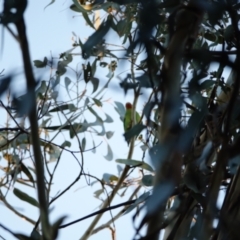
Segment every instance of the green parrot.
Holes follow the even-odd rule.
[[[124,129],[125,133],[130,130],[133,126],[132,111],[132,104],[128,102],[127,102],[125,106],[126,108],[126,110],[124,118]],[[141,119],[141,118],[138,112],[135,111],[135,122],[136,120],[135,124],[139,123]],[[130,140],[127,140],[128,144],[129,144]]]

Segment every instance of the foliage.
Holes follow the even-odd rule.
[[[14,80],[12,76],[1,76],[0,93],[4,100],[4,94],[8,93],[8,102],[2,100],[1,105],[9,116],[9,121],[4,128],[0,128],[0,145],[2,156],[6,161],[0,165],[4,173],[0,183],[0,200],[9,208],[7,196],[11,186],[16,197],[40,209],[40,221],[34,221],[27,216],[23,217],[33,225],[32,239],[55,239],[60,229],[92,216],[96,215],[92,223],[80,239],[84,240],[105,227],[108,227],[121,216],[135,210],[133,221],[144,207],[147,211],[136,230],[135,239],[158,239],[160,233],[165,230],[163,239],[238,239],[238,226],[240,221],[238,199],[240,189],[239,166],[239,90],[240,38],[238,26],[240,5],[237,1],[217,1],[205,0],[200,2],[196,0],[182,1],[178,0],[158,1],[126,0],[101,1],[73,0],[69,9],[83,16],[84,20],[95,31],[84,43],[81,36],[74,35],[75,41],[72,48],[62,53],[57,60],[46,56],[33,62],[35,68],[56,69],[47,80],[36,81],[26,70],[27,92],[19,97],[11,93],[10,84]],[[110,161],[114,155],[111,145],[113,131],[107,130],[108,124],[115,121],[108,112],[100,114],[99,109],[109,102],[104,98],[105,90],[109,88],[117,70],[122,62],[129,65],[129,72],[122,78],[117,90],[133,97],[133,117],[138,103],[144,102],[142,117],[145,126],[134,125],[125,135],[130,142],[128,156],[117,159],[119,174],[105,173],[101,179],[86,173],[84,167],[84,153],[90,149],[96,154],[98,148],[95,139],[104,138],[107,151],[105,158]],[[63,195],[82,177],[88,175],[102,186],[93,195],[101,200],[104,192],[108,194],[99,211],[68,224],[62,224],[64,218],[60,218],[53,224],[49,224],[49,206]],[[51,200],[51,187],[54,175],[62,158],[63,152],[68,152],[79,164],[79,173],[75,180]],[[26,54],[27,49],[23,42],[25,35],[21,28],[24,24],[23,14],[27,2],[22,0],[17,3],[5,1],[1,22],[9,30],[8,23],[14,23],[18,30],[18,37],[22,52]],[[116,208],[110,204],[120,189],[126,190],[133,182],[137,183],[137,187],[127,202],[116,207],[124,206],[120,212],[104,225],[97,228],[96,225],[104,212]],[[83,60],[81,71],[74,70],[75,78],[69,75],[75,54],[80,48]],[[125,114],[124,102],[114,101],[114,107],[122,122]],[[122,54],[117,54],[109,47],[116,46],[113,38],[117,35],[122,43]],[[24,185],[37,190],[38,194],[37,199],[14,185]],[[59,86],[62,81],[69,98],[63,102],[59,100]],[[107,68],[107,82],[103,85],[98,75],[100,68]],[[135,169],[140,169],[141,175],[140,179],[134,179],[131,171]],[[142,152],[142,159],[134,159],[133,154],[134,149]],[[78,151],[71,148],[71,139],[77,139]],[[55,138],[63,132],[65,141],[59,143]],[[99,25],[95,18],[98,12],[104,15]],[[29,237],[12,233],[18,239],[29,239]],[[32,69],[31,64],[25,61],[25,69]],[[218,205],[219,195],[223,199],[222,204]],[[231,69],[230,75],[226,77],[226,69]],[[55,164],[53,170],[48,167],[51,162]],[[52,124],[52,119],[58,119],[58,124]],[[148,226],[146,233],[142,230],[144,225]],[[146,161],[149,155],[152,166]],[[18,9],[14,16],[12,8]],[[46,167],[44,178],[40,177]],[[78,160],[77,154],[81,156],[81,161]],[[140,141],[140,148],[135,145]],[[90,88],[92,94],[87,94]],[[16,125],[10,128],[10,123]],[[19,216],[23,216],[14,209]],[[112,44],[107,43],[107,38]]]

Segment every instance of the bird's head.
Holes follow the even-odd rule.
[[[127,102],[125,106],[127,110],[128,109],[132,109],[132,104],[128,102]]]

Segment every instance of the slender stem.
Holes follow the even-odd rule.
[[[41,221],[43,233],[43,239],[51,239],[51,234],[49,221],[48,214],[48,207],[45,188],[44,175],[44,168],[43,161],[41,153],[39,136],[38,131],[38,125],[36,109],[36,102],[34,89],[36,84],[33,73],[32,68],[29,49],[28,39],[27,39],[25,23],[23,17],[15,23],[18,33],[24,66],[25,75],[27,84],[27,89],[29,97],[29,101],[31,104],[31,108],[29,111],[28,115],[30,123],[31,135],[36,168],[37,188],[38,197],[40,210]]]
[[[122,216],[122,215],[126,210],[129,206],[127,204],[119,213],[107,222],[104,224],[98,227],[93,230],[92,235],[97,233],[105,228],[109,227],[112,222],[117,220],[118,218]],[[136,195],[139,190],[140,190],[141,186],[138,186],[135,190],[130,197],[128,201],[131,201],[135,195]]]
[[[4,203],[6,207],[16,214],[18,216],[24,220],[25,220],[30,223],[34,225],[35,225],[36,222],[33,220],[27,217],[27,216],[20,213],[13,207],[9,204],[3,195],[1,191],[0,192],[0,200]]]

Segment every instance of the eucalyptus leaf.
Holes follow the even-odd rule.
[[[99,83],[99,79],[94,77],[91,77],[90,79],[90,83],[91,82],[93,86],[93,90],[92,93],[93,93],[98,89]]]
[[[70,7],[71,9],[77,11],[74,9],[76,9],[80,12],[85,13],[87,13],[87,9],[86,11],[81,5],[78,0],[71,0],[73,1],[76,8],[73,8],[72,6]]]
[[[206,80],[200,84],[200,89],[202,90],[212,88],[213,86],[216,82],[212,80]]]
[[[36,207],[39,207],[39,203],[36,201],[38,200],[36,200],[24,192],[23,192],[20,190],[16,188],[14,188],[13,192],[15,196],[16,196],[23,201],[24,201]]]
[[[113,123],[114,122],[113,118],[109,115],[105,113],[106,119],[103,121],[106,123]]]
[[[103,121],[101,117],[99,117],[99,116],[96,112],[92,107],[89,106],[87,107],[88,109],[97,119],[99,121],[102,123]]]
[[[48,111],[51,112],[61,112],[67,110],[71,111],[69,112],[73,112],[79,109],[77,107],[76,108],[74,104],[65,104],[58,106]]]
[[[88,25],[94,29],[95,30],[94,24],[92,22],[89,18],[88,13],[84,12],[83,11],[82,15],[86,21]]]
[[[48,60],[45,56],[43,61],[37,60],[32,61],[34,62],[34,66],[38,68],[42,68],[47,66]]]
[[[96,153],[96,148],[94,140],[92,141],[93,143],[92,152],[95,153]]]
[[[59,231],[59,227],[63,222],[66,217],[64,216],[59,218],[53,223],[53,225],[51,227],[52,239],[57,239]]]
[[[106,135],[107,139],[109,139],[113,136],[114,132],[110,131],[109,131],[105,133],[107,134]]]
[[[142,179],[142,184],[148,187],[153,186],[154,181],[154,177],[153,176],[149,174],[150,175],[144,175]]]
[[[143,169],[147,170],[151,172],[154,172],[153,168],[148,164],[144,162],[138,160],[128,159],[116,159],[115,161],[118,163],[120,163],[131,166],[135,167],[139,167]]]
[[[71,142],[70,142],[66,140],[61,144],[61,147],[65,148],[66,147],[71,147]]]
[[[51,0],[51,2],[44,7],[44,10],[55,2],[55,0]]]
[[[86,67],[84,64],[83,67],[84,79],[85,83],[88,83],[92,77],[92,68],[90,64],[90,62],[88,62]]]
[[[114,102],[116,106],[115,108],[114,106],[114,108],[120,116],[120,118],[123,122],[125,114],[126,111],[125,106],[120,102],[116,101]]]
[[[20,164],[20,168],[23,173],[24,171],[24,173],[33,184],[34,185],[35,185],[34,180],[34,179],[31,173],[28,169],[23,163],[22,161]]]
[[[82,140],[81,145],[82,149],[80,150],[85,151],[86,145],[86,139],[85,136]]]
[[[31,236],[30,236],[32,240],[41,240],[42,238],[38,231],[37,231],[34,227],[31,233]]]
[[[94,197],[99,198],[99,197],[103,192],[104,194],[104,189],[98,189],[100,190],[96,190],[94,193]]]
[[[103,176],[103,178],[102,178],[105,182],[109,184],[113,182],[114,181],[118,181],[119,178],[116,176],[112,174],[106,173],[104,173]]]
[[[10,76],[8,76],[0,80],[0,95],[4,93],[8,88],[12,80],[12,77]]]
[[[140,123],[139,123],[135,125],[130,129],[130,130],[124,133],[125,140],[128,141],[132,139],[130,138],[132,138],[139,135],[142,131],[142,130],[146,128],[146,126]]]
[[[71,84],[71,80],[67,77],[66,76],[64,80],[65,86],[65,87],[70,98],[69,89],[69,85]]]
[[[106,35],[110,28],[110,21],[108,20],[104,21],[103,21],[99,28],[90,36],[86,42],[86,43],[83,44],[82,49],[82,54],[84,59],[87,59],[90,55],[93,47],[97,45],[101,40],[102,42],[103,37]],[[74,0],[76,1],[78,0]]]
[[[110,161],[113,159],[113,152],[110,146],[111,145],[107,145],[107,155],[103,157],[107,160]]]
[[[99,100],[95,98],[91,99],[93,100],[95,104],[99,107],[102,107],[102,102]]]

